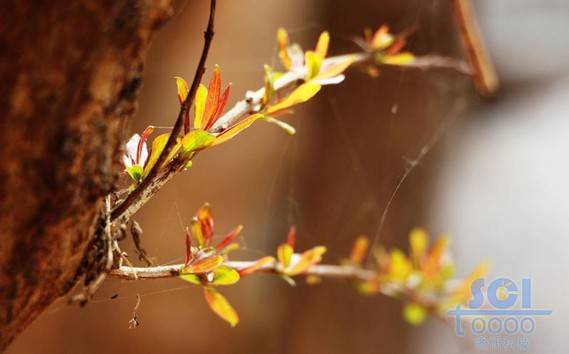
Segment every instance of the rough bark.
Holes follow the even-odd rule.
[[[119,129],[126,118],[133,114],[141,76],[143,57],[153,35],[169,15],[171,8],[170,0],[140,0],[116,1],[110,0],[54,1],[10,0],[0,4],[0,270],[0,352],[54,300],[69,291],[78,278],[78,270],[99,217],[104,196],[112,190],[116,175],[121,138]]]

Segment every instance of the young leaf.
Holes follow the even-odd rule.
[[[200,225],[201,230],[204,240],[205,246],[210,246],[212,239],[214,235],[214,223],[212,215],[212,211],[209,203],[205,203],[202,207],[199,208],[196,214],[196,217]]]
[[[271,114],[279,111],[287,109],[293,106],[307,101],[317,94],[321,88],[321,85],[313,82],[308,82],[301,85],[296,89],[288,96],[280,102],[268,108],[267,114]]]
[[[246,275],[251,274],[275,262],[275,258],[271,256],[266,256],[256,261],[254,264],[247,268],[243,269],[239,272],[241,276],[245,276]]]
[[[191,233],[188,227],[186,227],[185,234],[185,266],[188,266],[193,257],[192,255],[191,242]]]
[[[179,276],[181,279],[196,285],[201,285],[202,283],[200,277],[194,274],[182,274]]]
[[[271,98],[274,91],[274,84],[272,72],[272,68],[268,65],[264,65],[264,73],[265,71],[264,80],[264,86],[265,90],[264,95],[262,100],[262,104],[265,105],[269,102]]]
[[[210,283],[213,285],[230,285],[234,284],[238,282],[240,278],[239,272],[232,268],[227,266],[221,265],[214,270],[213,280]]]
[[[191,152],[197,151],[208,147],[212,145],[216,138],[211,134],[204,130],[198,129],[197,130],[193,130],[186,134],[182,139],[181,144],[181,148],[183,157],[187,157]]]
[[[328,50],[330,38],[329,32],[325,31],[320,34],[315,51],[318,56],[323,59],[326,57]]]
[[[158,159],[159,156],[164,149],[170,135],[169,133],[164,133],[155,138],[152,143],[151,153],[143,171],[142,178],[146,177]]]
[[[238,237],[241,232],[243,228],[243,225],[239,225],[228,234],[216,245],[216,249],[219,251],[223,249],[229,245]]]
[[[254,114],[245,118],[238,123],[219,134],[211,146],[218,145],[227,141],[231,139],[241,132],[246,129],[253,124],[257,120],[264,116],[261,114]]]
[[[284,268],[287,268],[290,264],[292,256],[294,252],[294,251],[291,245],[285,243],[278,246],[277,251],[277,258]]]
[[[361,265],[366,255],[367,250],[369,245],[369,240],[366,236],[362,235],[356,239],[351,251],[350,260],[353,265]]]
[[[199,247],[205,247],[205,238],[203,233],[201,224],[198,219],[194,217],[191,222],[190,225],[190,229],[191,233],[196,240],[198,244]]]
[[[322,246],[317,246],[313,248],[302,253],[300,260],[295,264],[293,268],[288,271],[287,270],[287,274],[292,275],[302,274],[306,271],[313,265],[318,263],[322,260],[322,256],[326,251],[326,247]]]
[[[389,280],[399,282],[404,282],[407,278],[411,272],[412,268],[411,264],[403,252],[396,249],[391,252],[390,258],[389,269]]]
[[[415,56],[411,53],[407,52],[403,52],[403,53],[392,55],[388,55],[382,56],[380,62],[384,64],[391,65],[403,66],[408,65],[414,62],[415,58]]]
[[[376,32],[373,37],[371,41],[371,45],[373,49],[379,50],[384,49],[388,47],[392,44],[394,39],[392,35],[390,34],[389,33],[389,27],[386,25],[382,25]]]
[[[239,321],[239,318],[237,313],[229,303],[226,298],[213,287],[206,286],[204,289],[204,296],[211,310],[224,320],[226,321],[233,327],[237,325]]]
[[[277,39],[279,47],[278,55],[281,62],[283,66],[286,70],[290,70],[291,66],[291,60],[288,54],[288,45],[289,41],[287,31],[283,28],[279,28],[277,32]]]
[[[133,165],[125,169],[127,173],[135,182],[139,182],[142,176],[143,170],[142,166],[138,165]]]
[[[202,129],[203,125],[203,120],[207,97],[208,97],[208,89],[202,83],[198,87],[194,101],[194,129]]]
[[[180,105],[181,104],[185,101],[189,92],[188,86],[186,81],[181,77],[175,76],[176,83],[177,89],[177,93]]]
[[[222,114],[225,107],[228,101],[230,90],[231,84],[229,84],[224,90],[222,95],[219,101],[217,109],[212,117],[208,122],[204,129],[207,130],[211,128]]]
[[[425,257],[428,244],[428,236],[424,229],[416,228],[411,231],[409,238],[410,238],[411,254],[412,258],[416,265],[420,266],[424,257]]]
[[[308,81],[312,79],[318,75],[319,74],[322,63],[322,57],[318,56],[315,52],[311,51],[306,51],[305,54],[305,61],[307,70],[305,79]]]
[[[356,58],[354,55],[350,55],[343,60],[337,63],[332,64],[322,69],[319,74],[314,77],[313,80],[314,81],[324,80],[336,77],[342,74],[349,66],[353,64]]]
[[[212,118],[214,114],[217,110],[221,93],[221,74],[220,67],[216,64],[213,71],[213,75],[209,83],[208,89],[208,93],[202,127],[206,127]]]
[[[293,248],[295,247],[296,239],[296,226],[292,225],[292,227],[291,225],[287,234],[287,239],[286,243],[292,247]]]
[[[203,259],[199,260],[183,268],[182,274],[188,274],[186,273],[195,274],[200,274],[209,272],[213,271],[223,263],[224,259],[222,256],[216,255]]]

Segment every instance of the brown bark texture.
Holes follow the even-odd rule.
[[[79,279],[81,265],[101,214],[104,196],[112,190],[117,175],[121,142],[121,129],[125,120],[133,114],[140,84],[144,54],[154,34],[171,13],[170,0],[109,0],[55,1],[7,0],[0,5],[0,340],[0,352],[54,300],[68,292]]]

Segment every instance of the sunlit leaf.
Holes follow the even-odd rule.
[[[313,51],[306,51],[305,54],[306,74],[305,78],[307,82],[308,81],[315,77],[319,74],[323,59]]]
[[[205,246],[205,239],[203,233],[201,224],[197,218],[193,218],[190,224],[190,229],[191,233],[197,242],[200,248]]]
[[[328,50],[330,38],[329,32],[325,31],[320,34],[315,51],[318,56],[322,59],[326,57]]]
[[[263,105],[267,104],[270,100],[274,91],[274,84],[272,72],[272,68],[268,65],[264,65],[264,88],[265,90],[262,102]]]
[[[283,28],[279,28],[277,32],[277,39],[279,48],[278,55],[281,62],[285,69],[290,70],[291,66],[291,60],[288,54],[288,45],[289,41],[287,31]]]
[[[244,269],[240,270],[240,272],[239,272],[242,276],[246,275],[251,274],[259,270],[263,269],[263,268],[272,264],[275,262],[275,258],[271,256],[267,256],[258,260],[252,265]]]
[[[292,247],[293,248],[295,247],[296,241],[296,234],[297,232],[296,227],[295,225],[291,225],[287,234],[286,243]]]
[[[233,327],[237,325],[239,321],[239,318],[237,313],[229,303],[225,297],[214,288],[208,286],[204,288],[204,295],[207,302],[212,311],[220,317],[229,323]]]
[[[218,135],[212,145],[213,146],[221,144],[231,139],[250,126],[258,119],[264,116],[261,114],[254,114],[245,118],[238,123]]]
[[[313,82],[308,82],[301,85],[289,95],[284,99],[280,102],[268,108],[267,113],[269,114],[283,110],[289,108],[293,106],[307,101],[317,94],[321,88],[321,85]]]
[[[198,274],[210,272],[217,268],[224,262],[224,258],[218,255],[214,255],[207,258],[203,259],[193,262],[187,266],[182,270],[182,274],[190,273],[193,274]]]
[[[407,258],[404,253],[397,249],[392,251],[390,255],[389,274],[389,280],[399,282],[404,282],[407,278],[411,272],[412,268],[411,264]]]
[[[202,129],[206,102],[208,95],[208,90],[204,84],[200,84],[197,89],[194,101],[194,129]]]
[[[215,64],[212,77],[209,83],[208,89],[208,93],[205,110],[203,124],[202,122],[202,127],[206,127],[212,118],[214,114],[217,110],[221,93],[221,71],[219,66]]]
[[[183,274],[179,276],[181,279],[196,285],[201,285],[202,282],[201,281],[200,277],[194,274]]]
[[[291,245],[285,243],[278,246],[277,251],[277,258],[284,268],[287,268],[290,264],[292,256],[294,252],[294,251]]]
[[[199,223],[204,240],[205,246],[210,246],[212,239],[214,235],[214,222],[211,208],[209,204],[210,203],[206,203],[196,211],[196,218]]]
[[[390,34],[389,33],[389,27],[386,25],[382,25],[375,33],[373,37],[372,36],[371,44],[372,48],[376,49],[382,49],[386,48],[392,44],[394,39],[392,35]]]
[[[186,81],[181,77],[175,76],[175,78],[177,89],[177,93],[180,105],[181,104],[186,100],[186,99],[189,92],[189,89]]]
[[[316,81],[323,80],[339,76],[351,65],[353,64],[357,57],[350,55],[343,60],[337,63],[332,64],[326,67],[317,75],[312,79]]]
[[[223,249],[232,243],[240,234],[243,228],[243,225],[239,225],[223,238],[216,246],[216,248],[218,251]]]
[[[156,163],[161,153],[164,149],[170,135],[169,133],[165,133],[158,136],[153,140],[151,148],[151,152],[148,160],[145,166],[143,171],[142,178],[146,177],[152,168]]]
[[[419,325],[424,322],[427,316],[427,312],[425,308],[415,303],[411,303],[404,306],[403,311],[403,315],[405,320],[410,324],[415,325]]]
[[[361,265],[366,255],[369,244],[369,240],[367,236],[361,235],[355,241],[351,251],[350,258],[351,263],[355,265]]]
[[[427,280],[431,281],[435,280],[439,273],[441,268],[442,263],[442,259],[448,249],[449,239],[448,237],[441,237],[435,242],[426,259],[422,268],[423,275]]]
[[[234,284],[238,282],[240,278],[239,272],[232,268],[227,266],[222,265],[218,267],[213,271],[213,279],[210,283],[213,285],[230,285]]]
[[[319,263],[322,259],[323,254],[327,251],[325,246],[317,246],[313,248],[302,253],[300,259],[286,274],[294,275],[303,273],[309,269],[313,265]]]
[[[208,123],[205,127],[205,131],[211,128],[217,121],[223,112],[224,109],[228,101],[228,100],[230,93],[231,84],[229,84],[224,90],[220,99],[219,100],[218,106],[213,116],[209,119]]]
[[[418,228],[414,228],[411,232],[409,237],[410,241],[411,251],[411,256],[416,265],[421,265],[423,259],[426,255],[427,250],[428,246],[428,236],[424,229]]]
[[[125,170],[130,177],[136,182],[139,182],[142,176],[143,170],[142,166],[138,165],[132,165]]]
[[[386,55],[382,57],[381,58],[381,63],[389,65],[393,65],[402,66],[408,65],[414,62],[415,61],[415,57],[412,53],[408,52],[403,52],[403,53],[392,55]]]
[[[211,134],[204,130],[199,129],[197,130],[193,130],[188,133],[182,138],[181,144],[182,156],[188,156],[192,152],[197,151],[203,149],[212,145],[216,139],[214,135]]]

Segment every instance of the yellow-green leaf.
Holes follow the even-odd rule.
[[[203,120],[206,103],[208,94],[208,90],[206,86],[201,83],[198,87],[194,101],[194,129],[202,129],[203,125]]]
[[[184,102],[187,97],[189,91],[187,83],[182,77],[175,76],[176,83],[177,87],[177,93],[180,104]]]
[[[187,266],[182,270],[182,274],[188,274],[186,273],[196,274],[200,274],[209,272],[213,271],[218,267],[224,262],[224,258],[220,255],[216,255],[207,258],[196,261]]]
[[[147,176],[149,172],[156,163],[161,153],[164,149],[170,135],[169,133],[165,133],[158,136],[153,140],[151,148],[151,152],[143,172],[142,177],[143,178]]]
[[[420,265],[424,257],[425,257],[428,245],[428,236],[424,229],[418,228],[414,228],[411,232],[409,237],[410,241],[411,251],[411,255],[416,265]]]
[[[127,173],[135,182],[139,182],[142,176],[143,171],[143,167],[139,165],[133,165],[125,169]]]
[[[204,287],[204,296],[211,310],[228,323],[233,327],[237,325],[239,321],[239,318],[237,313],[224,296],[218,291],[215,288],[207,286],[209,287]]]
[[[213,279],[211,282],[212,285],[230,285],[234,284],[238,282],[240,278],[239,272],[232,268],[224,265],[217,267],[213,272]]]
[[[315,264],[319,263],[322,259],[322,255],[326,252],[326,246],[317,246],[313,248],[302,253],[300,260],[286,273],[290,275],[295,275],[303,273],[310,267]]]
[[[409,323],[413,325],[419,325],[424,322],[427,316],[427,312],[425,308],[415,303],[411,303],[404,306],[403,313],[404,319]]]
[[[391,281],[404,282],[407,278],[411,272],[412,268],[411,264],[407,258],[404,253],[397,249],[392,251],[390,256],[389,273],[389,278]]]
[[[262,102],[265,106],[270,100],[274,91],[274,84],[272,72],[272,68],[268,65],[264,65],[264,69],[265,73],[264,78],[264,86],[265,90]]]
[[[292,256],[294,252],[294,251],[291,245],[285,243],[278,246],[277,251],[277,258],[284,268],[287,268],[290,264]]]
[[[186,134],[183,138],[181,143],[182,147],[182,152],[185,157],[190,153],[194,151],[200,150],[212,145],[216,139],[215,136],[203,130],[193,130]]]
[[[403,53],[392,55],[386,55],[382,57],[381,62],[384,64],[392,65],[403,66],[411,64],[415,60],[415,56],[412,53],[408,52],[403,52]]]
[[[182,274],[179,276],[181,279],[196,285],[201,285],[201,282],[200,277],[194,274]]]
[[[319,74],[323,59],[313,51],[306,51],[305,54],[306,76],[306,81],[308,81],[315,77]]]
[[[340,62],[331,65],[322,70],[318,75],[313,78],[313,80],[322,80],[334,77],[339,75],[343,73],[349,66],[353,64],[357,57],[350,55]]]
[[[283,110],[287,109],[293,106],[307,101],[317,94],[321,88],[321,85],[313,82],[308,82],[301,85],[296,89],[282,101],[268,108],[267,113],[269,114],[277,112]]]
[[[328,50],[330,38],[329,32],[325,31],[320,34],[315,51],[318,56],[322,59],[326,57]]]
[[[218,145],[227,141],[231,139],[241,132],[246,129],[253,124],[257,120],[264,116],[261,114],[254,114],[247,117],[242,120],[238,123],[218,135],[212,145],[213,146]]]

